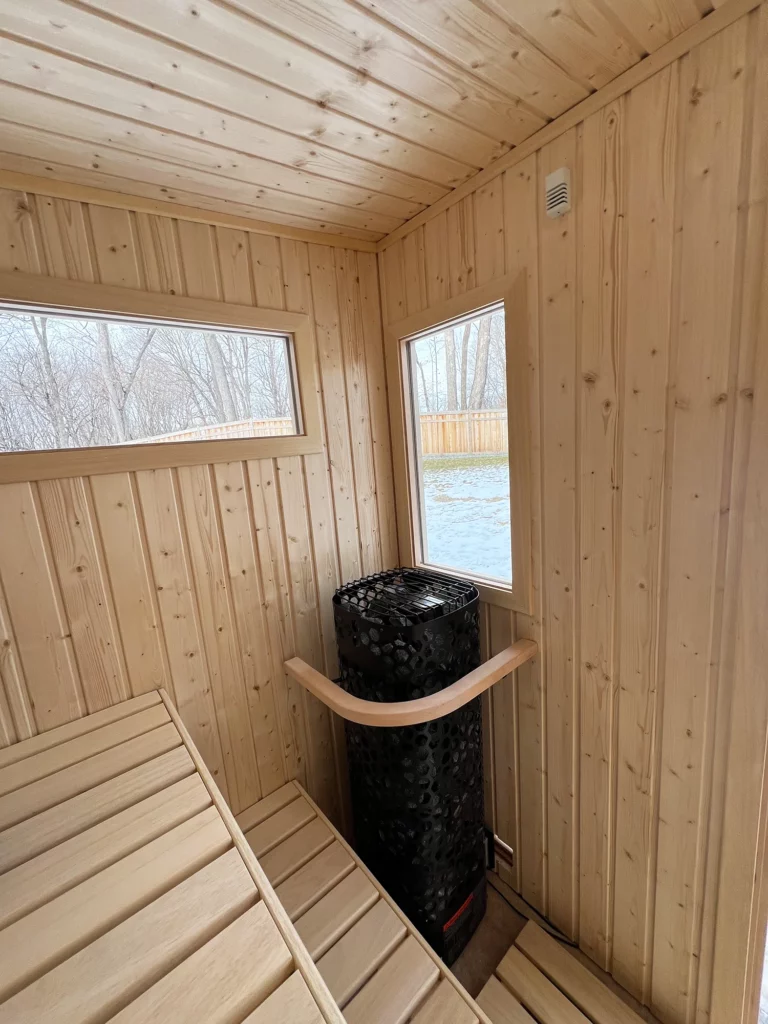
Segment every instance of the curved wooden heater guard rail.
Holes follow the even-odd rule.
[[[454,711],[485,691],[533,657],[538,652],[538,646],[533,640],[521,639],[438,693],[409,701],[384,703],[369,701],[350,695],[334,682],[299,658],[294,658],[285,662],[285,669],[291,676],[341,717],[363,725],[389,727],[419,724],[442,717]]]

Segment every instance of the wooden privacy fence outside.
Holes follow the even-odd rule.
[[[422,414],[420,418],[422,455],[446,454],[506,452],[508,448],[507,413],[505,409],[484,409]]]
[[[484,409],[422,414],[420,418],[422,451],[423,455],[506,452],[508,447],[507,422],[507,412],[503,409]],[[256,437],[289,435],[296,432],[291,418],[275,418],[266,420],[248,420],[197,427],[143,440],[150,442],[219,439],[237,437]]]
[[[289,418],[280,418],[260,419],[255,418],[193,427],[188,429],[125,442],[129,444],[184,441],[295,435],[296,431],[293,420]]]

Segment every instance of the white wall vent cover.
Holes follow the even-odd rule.
[[[566,167],[562,167],[547,175],[545,182],[545,204],[547,216],[551,218],[557,218],[571,211],[571,193],[570,170]]]

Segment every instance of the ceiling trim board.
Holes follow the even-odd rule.
[[[622,95],[632,90],[694,48],[720,32],[768,0],[729,0],[725,3],[606,85],[564,113],[516,147],[389,234],[378,243],[378,251],[381,252],[494,179],[500,174],[516,165]]]
[[[114,191],[68,181],[0,168],[0,188],[94,205],[114,208],[253,232],[259,234],[281,237],[309,243],[373,253],[379,249],[376,242],[344,235],[288,226],[220,211],[211,210]]]

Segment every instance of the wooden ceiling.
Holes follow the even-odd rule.
[[[382,237],[708,13],[709,0],[67,0],[0,0],[0,167],[188,205],[370,240]]]

